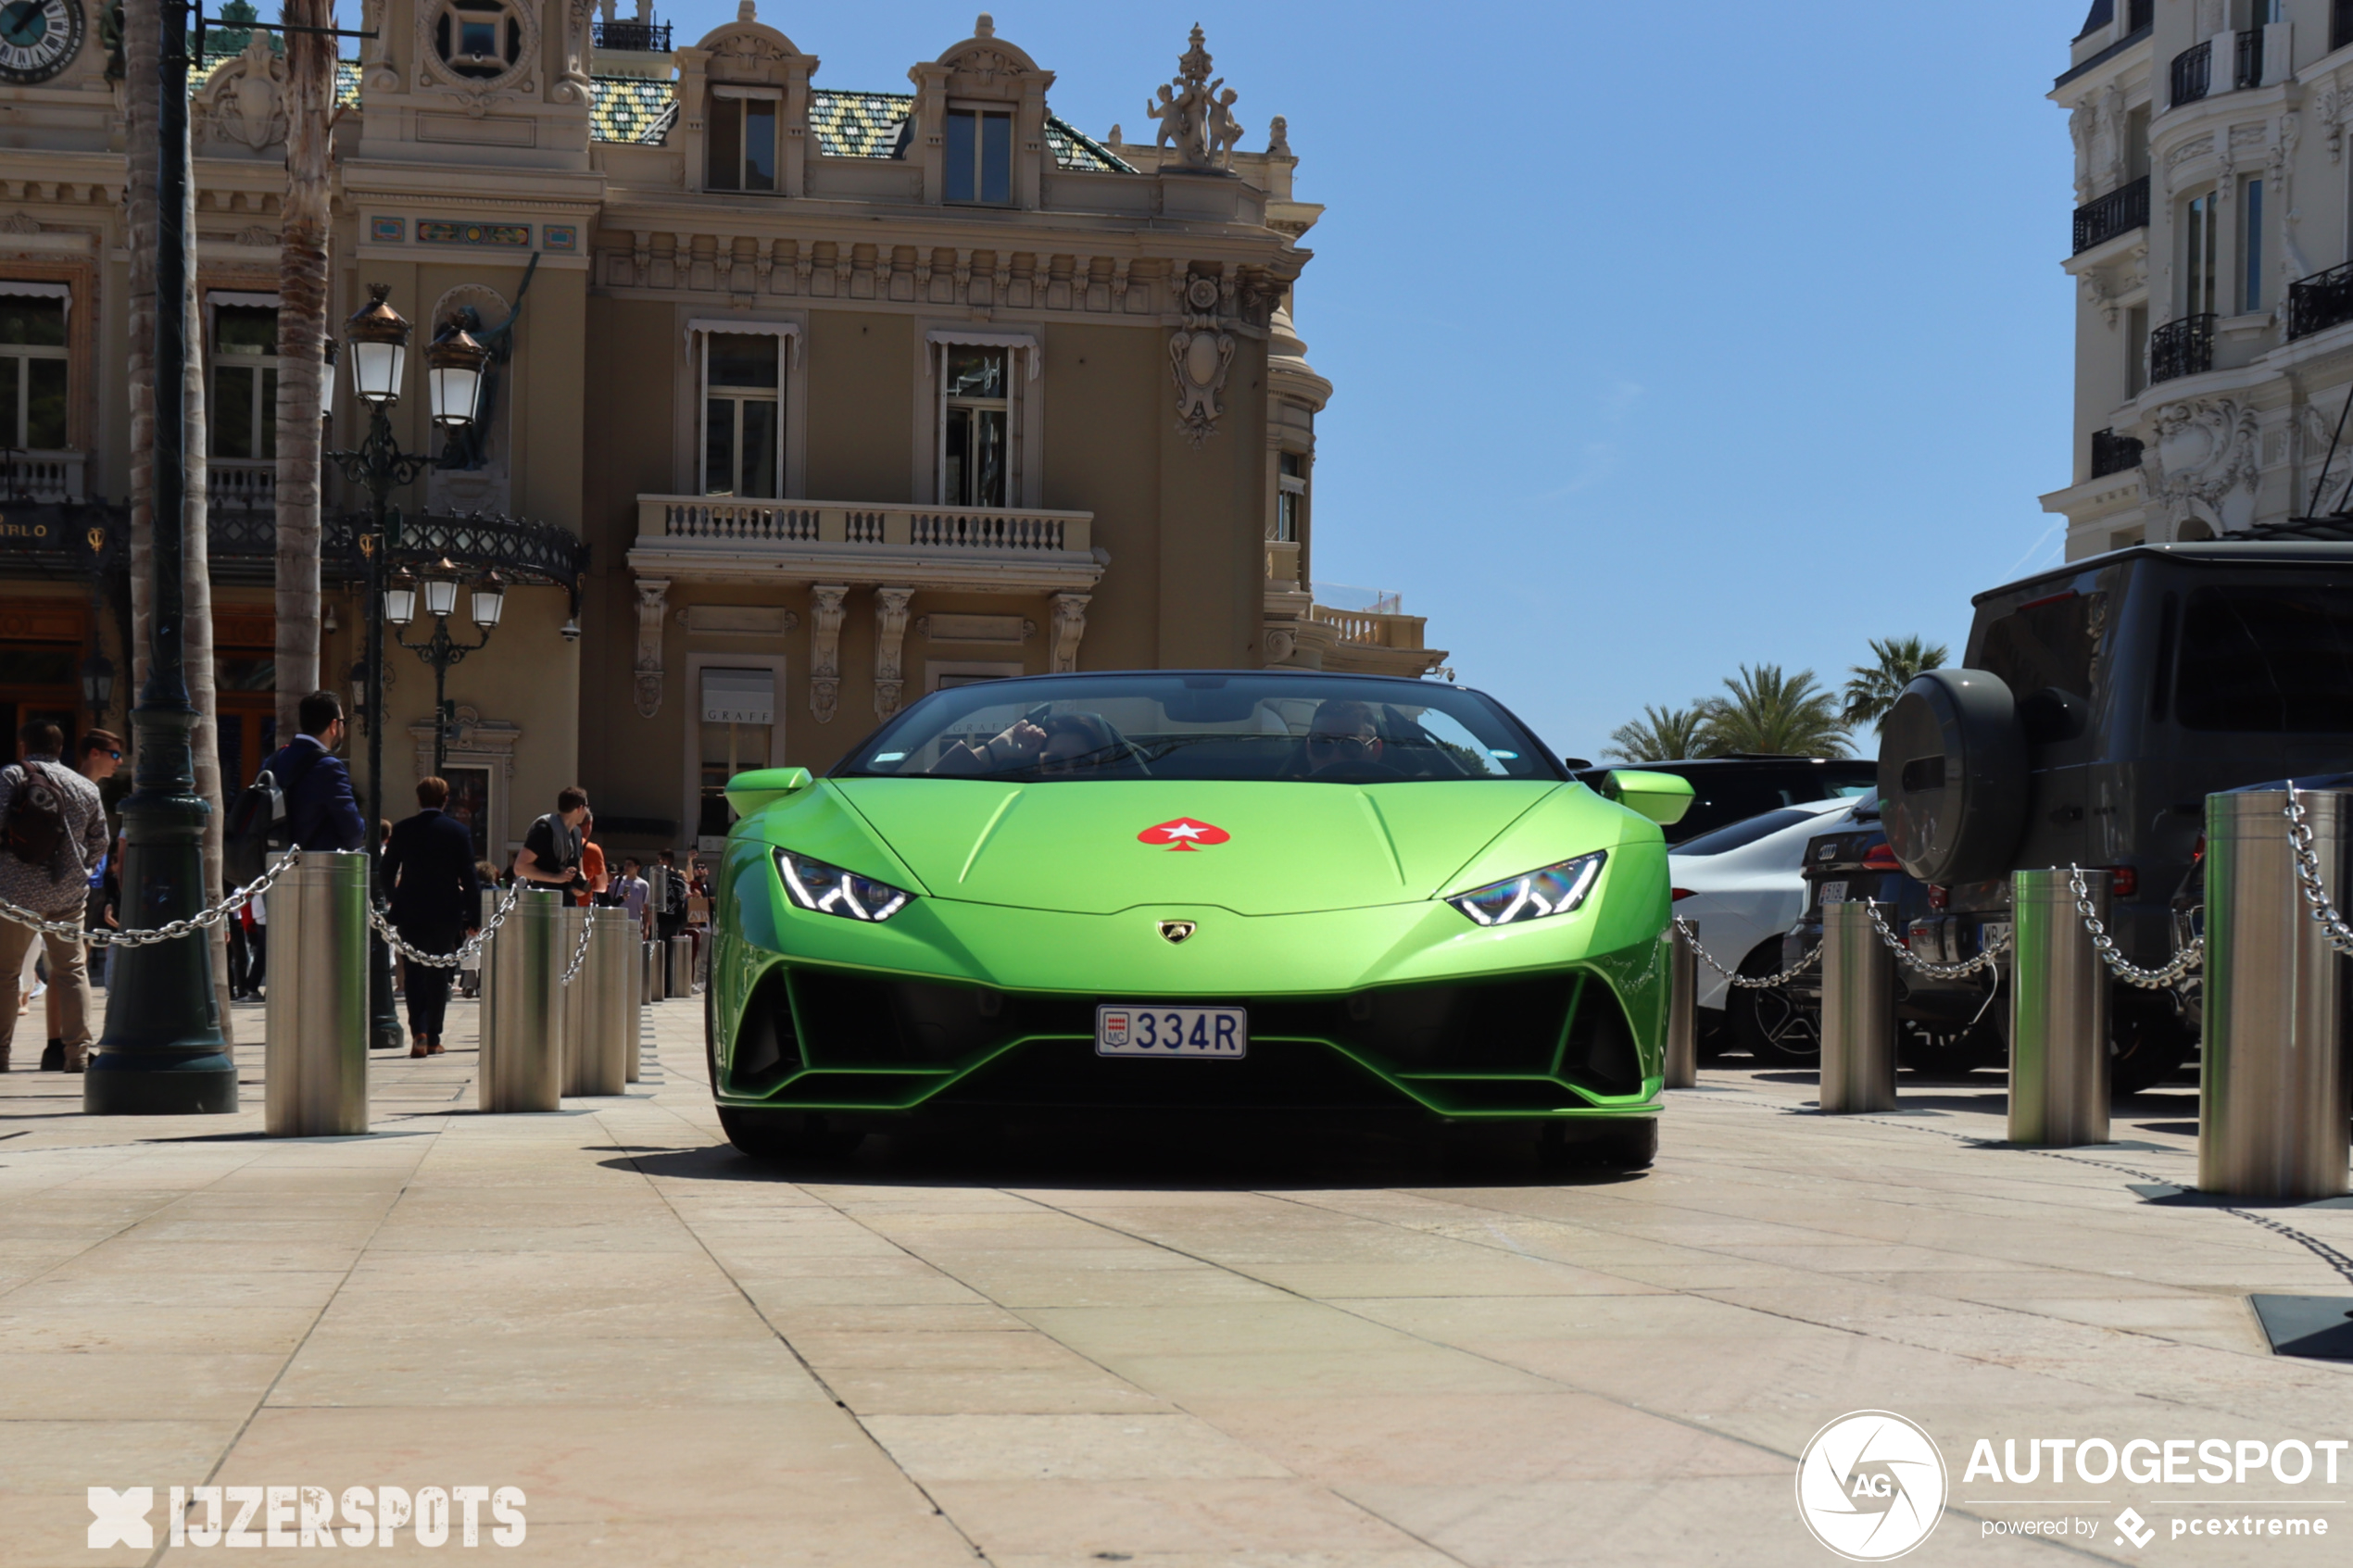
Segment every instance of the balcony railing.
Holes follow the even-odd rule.
[[[1018,555],[1088,551],[1092,514],[1013,508],[956,508],[892,504],[751,500],[640,495],[638,536],[744,545],[830,545],[901,546],[912,549]]]
[[[2238,90],[2246,90],[2261,85],[2264,72],[2264,28],[2259,27],[2235,33],[2235,53],[2234,85]]]
[[[21,503],[48,504],[85,500],[84,475],[86,455],[79,452],[0,449],[0,496]]]
[[[1340,643],[1413,650],[1422,649],[1427,618],[1398,613],[1355,611],[1317,604],[1311,607],[1311,619],[1333,628]]]
[[[2117,435],[2111,428],[2092,433],[2090,452],[2092,479],[2096,479],[2139,468],[2143,454],[2143,443],[2135,438]]]
[[[2209,89],[2211,44],[2210,40],[2198,44],[2176,56],[2171,62],[2170,79],[2170,103],[2176,107],[2199,100],[2207,96]]]
[[[208,497],[211,507],[256,509],[274,509],[275,459],[239,459],[216,458],[208,459]]]
[[[2074,209],[2073,250],[2077,255],[2118,235],[2146,226],[2149,220],[2149,179],[2145,175]]]
[[[2149,340],[2149,381],[2152,384],[2187,375],[2201,373],[2211,369],[2215,315],[2207,313],[2183,318],[2162,325],[2151,332]]]
[[[593,45],[598,48],[622,52],[671,53],[672,24],[619,19],[609,21],[598,21],[593,24]]]
[[[2300,279],[2289,286],[2287,337],[2294,340],[2353,320],[2353,262]]]

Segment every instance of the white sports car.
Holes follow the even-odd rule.
[[[1841,797],[1790,804],[1672,846],[1668,858],[1675,916],[1696,924],[1702,947],[1744,975],[1770,975],[1781,967],[1781,935],[1803,912],[1806,897],[1802,862],[1808,842],[1856,803]],[[1792,1007],[1778,990],[1735,989],[1724,976],[1703,961],[1696,979],[1701,1047],[1709,1056],[1743,1049],[1761,1061],[1812,1063],[1819,1055],[1811,1015]]]

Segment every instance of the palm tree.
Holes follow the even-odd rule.
[[[327,326],[330,134],[334,107],[335,56],[333,37],[321,32],[287,33],[288,77],[287,191],[282,210],[276,475],[275,646],[277,734],[283,741],[296,734],[299,700],[320,685],[321,388],[323,342]],[[333,0],[284,0],[283,19],[294,27],[333,28]]]
[[[1833,694],[1817,685],[1810,669],[1787,677],[1778,664],[1743,665],[1737,677],[1723,682],[1729,696],[1705,698],[1701,705],[1705,722],[1705,742],[1711,754],[1762,753],[1812,757],[1846,756],[1846,736]]]
[[[1850,677],[1843,689],[1843,722],[1851,729],[1869,723],[1876,733],[1905,687],[1920,673],[1943,667],[1949,654],[1945,645],[1929,646],[1918,635],[1899,638],[1872,638],[1869,643],[1876,662],[1869,665],[1850,667]]]
[[[1642,718],[1619,726],[1610,734],[1611,746],[1601,753],[1604,759],[1632,762],[1660,761],[1701,755],[1706,723],[1701,702],[1680,708],[1645,705]]]

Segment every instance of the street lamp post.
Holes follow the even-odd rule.
[[[345,328],[355,393],[368,407],[369,433],[358,451],[329,453],[348,480],[366,488],[369,498],[368,523],[359,541],[367,571],[365,720],[368,734],[367,838],[376,875],[371,894],[381,907],[384,900],[377,825],[384,818],[383,755],[385,722],[384,690],[384,628],[391,594],[384,581],[390,555],[399,543],[400,514],[389,505],[392,491],[413,483],[435,460],[431,454],[403,452],[396,440],[388,415],[401,393],[410,324],[388,305],[389,285],[371,283],[371,302],[352,316]],[[426,356],[434,423],[453,433],[472,424],[484,352],[462,332],[446,332],[430,346]],[[390,951],[380,936],[371,936],[371,1034],[374,1048],[396,1048],[403,1041],[393,1001]]]
[[[158,150],[156,320],[151,646],[148,675],[132,719],[137,745],[133,793],[123,801],[125,926],[154,928],[197,914],[204,905],[203,831],[210,808],[195,792],[193,739],[198,717],[190,700],[182,665],[187,344],[183,307],[188,288],[185,210],[189,159],[186,6],[164,0],[157,110]],[[171,941],[119,950],[110,968],[106,1029],[86,1066],[83,1110],[92,1114],[233,1113],[239,1101],[236,1070],[221,1031],[219,998],[213,987],[208,933],[197,932]]]
[[[434,671],[434,775],[443,775],[450,730],[451,706],[445,696],[447,669],[487,645],[503,611],[504,585],[494,569],[472,592],[472,618],[483,635],[473,643],[459,643],[449,633],[449,618],[455,614],[460,588],[456,568],[446,557],[435,565],[422,585],[425,610],[434,621],[434,635],[424,643],[410,643],[398,633],[414,620],[416,590],[398,583],[385,595],[385,619],[393,626],[398,645],[413,652]]]

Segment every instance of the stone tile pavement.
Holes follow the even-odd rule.
[[[1034,1129],[997,1138],[878,1142],[834,1167],[777,1172],[726,1149],[707,1100],[697,1002],[649,1009],[646,1082],[541,1117],[475,1114],[472,1007],[460,1004],[445,1059],[376,1058],[372,1137],[275,1142],[259,1136],[259,1047],[245,1047],[245,1111],[218,1118],[84,1120],[76,1080],[20,1072],[0,1079],[0,1568],[209,1560],[213,1548],[89,1549],[88,1486],[517,1486],[528,1526],[521,1546],[419,1545],[410,1530],[369,1560],[655,1564],[998,1564],[1004,1568],[1515,1568],[1525,1563],[1831,1563],[1797,1520],[1793,1462],[1816,1430],[1852,1409],[1895,1410],[1937,1436],[1957,1500],[1910,1562],[2170,1558],[2200,1563],[2341,1562],[2353,1528],[2353,1454],[2335,1483],[2143,1486],[1962,1479],[1974,1440],[2353,1438],[2353,1368],[2271,1357],[2245,1301],[2249,1291],[2352,1295],[2353,1210],[2247,1210],[2145,1200],[2129,1184],[2187,1179],[2196,1110],[2187,1090],[2144,1096],[2106,1148],[2040,1154],[2002,1148],[1997,1080],[1907,1088],[1901,1114],[1820,1119],[1805,1075],[1719,1070],[1671,1101],[1660,1165],[1639,1178],[1560,1178],[1515,1156],[1393,1135]],[[2331,1538],[2171,1537],[2173,1519],[2327,1517]],[[2064,1543],[1987,1533],[1999,1523],[2073,1516],[2100,1525]],[[2120,1543],[2106,1522],[2129,1504],[2160,1529],[2145,1550]]]

